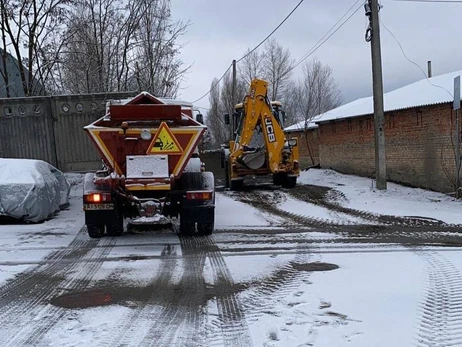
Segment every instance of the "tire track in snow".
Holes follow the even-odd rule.
[[[101,345],[109,347],[118,346],[124,347],[129,346],[141,346],[145,336],[149,334],[151,327],[154,326],[163,319],[162,314],[162,306],[166,303],[171,304],[174,294],[172,288],[172,282],[173,274],[177,266],[178,259],[175,255],[171,255],[167,253],[160,258],[160,265],[152,281],[147,287],[151,294],[146,300],[138,303],[136,308],[123,317],[123,321],[114,327],[111,336]],[[155,343],[161,336],[152,336],[152,340],[148,341],[148,345]]]
[[[23,297],[33,290],[36,284],[41,282],[44,278],[48,277],[48,282],[53,282],[48,285],[53,286],[63,280],[56,274],[67,268],[67,264],[62,263],[61,260],[68,258],[82,258],[90,249],[90,247],[96,245],[97,241],[89,240],[85,232],[85,228],[82,228],[66,249],[53,252],[44,258],[45,263],[31,268],[19,274],[14,278],[8,281],[0,287],[0,322],[4,318],[8,316],[8,309],[15,306],[19,296]]]
[[[180,236],[180,240],[183,258],[183,274],[179,283],[176,287],[174,296],[171,300],[162,310],[159,316],[162,319],[153,324],[140,345],[144,346],[201,346],[206,345],[206,301],[205,284],[203,273],[207,252],[207,242],[201,237],[184,237]]]
[[[268,195],[261,191],[252,190],[250,191],[244,191],[236,193],[234,192],[224,192],[230,197],[238,201],[252,206],[262,211],[279,217],[287,221],[289,226],[293,226],[300,225],[308,227],[321,227],[325,229],[339,230],[339,226],[353,225],[351,222],[347,223],[339,223],[325,219],[319,218],[315,218],[301,215],[279,209],[276,205],[279,203],[278,199],[274,195],[269,199]]]
[[[292,261],[279,268],[275,269],[270,276],[258,280],[258,283],[250,287],[248,296],[242,300],[246,312],[248,312],[249,320],[258,320],[262,314],[272,314],[274,309],[274,303],[294,292],[304,284],[309,283],[309,279],[311,272],[298,270],[294,265],[299,264],[305,264],[313,260],[314,254],[310,251],[315,247],[303,248],[298,247]],[[316,255],[318,262],[322,256]]]
[[[60,290],[53,290],[47,295],[47,299],[65,294],[71,292],[80,292],[87,289],[93,277],[102,265],[105,259],[111,250],[112,246],[116,244],[116,238],[104,238],[99,241],[99,245],[104,247],[92,249],[87,255],[85,259],[90,259],[93,261],[80,264],[77,262],[67,272],[72,272],[72,274],[66,276],[66,280],[59,285]],[[43,338],[66,314],[66,309],[58,307],[49,304],[43,308],[39,306],[31,310],[30,314],[37,317],[45,316],[47,319],[38,320],[32,327],[27,326],[20,330],[10,341],[8,345],[13,347],[20,346],[30,346],[37,345]]]
[[[328,201],[331,200],[346,199],[342,192],[339,191],[332,188],[312,185],[297,185],[295,189],[291,189],[285,190],[288,194],[298,200],[317,205],[326,208],[330,210],[360,218],[383,225],[396,226],[404,226],[411,227],[449,225],[441,221],[428,218],[418,217],[404,217],[378,214],[362,210],[359,210],[342,206],[336,202]]]
[[[0,320],[2,323],[2,333],[0,336],[0,344],[5,345],[18,335],[22,329],[27,328],[30,324],[24,323],[34,319],[33,314],[41,311],[55,289],[59,286],[67,283],[66,277],[77,265],[80,259],[84,257],[98,241],[89,239],[85,232],[84,226],[66,249],[54,252],[46,257],[46,263],[27,270],[17,275],[16,277],[0,287]],[[30,319],[25,319],[26,315],[30,316]],[[63,260],[72,260],[71,262],[67,261],[63,262]]]
[[[203,239],[209,248],[207,255],[210,261],[215,287],[225,288],[229,289],[216,296],[216,302],[218,310],[218,321],[221,332],[221,336],[217,336],[212,331],[212,337],[211,344],[217,343],[220,339],[225,347],[245,347],[252,346],[252,341],[246,319],[243,306],[239,301],[233,288],[234,282],[231,274],[218,247],[214,243],[212,238]]]
[[[416,345],[420,347],[442,347],[460,345],[462,344],[462,277],[459,270],[448,260],[441,253],[423,250],[417,250],[416,253],[426,262],[428,275],[428,279],[426,285],[425,297],[420,305],[419,314],[419,325],[416,339],[417,341]]]

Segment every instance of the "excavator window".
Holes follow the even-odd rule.
[[[274,116],[278,122],[281,127],[284,128],[285,113],[282,107],[279,103],[275,104],[272,104],[272,107]]]

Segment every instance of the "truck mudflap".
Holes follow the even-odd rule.
[[[191,172],[182,174],[181,181],[181,185],[182,195],[180,213],[180,234],[190,235],[196,233],[196,228],[199,235],[211,235],[214,229],[215,215],[215,202],[214,179],[213,173],[209,172]]]
[[[189,222],[208,223],[214,220],[214,216],[215,206],[213,205],[200,205],[196,206],[184,205],[183,204],[181,214],[181,220]]]

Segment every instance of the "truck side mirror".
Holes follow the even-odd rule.
[[[204,118],[202,114],[200,113],[196,115],[196,119],[199,123],[204,124]]]
[[[226,125],[229,125],[230,123],[230,115],[228,114],[224,114],[224,120]]]

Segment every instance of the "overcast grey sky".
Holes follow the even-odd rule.
[[[175,19],[191,20],[191,24],[180,41],[187,44],[182,51],[182,61],[192,65],[180,92],[180,98],[191,102],[207,92],[214,77],[219,78],[231,63],[232,59],[239,59],[248,48],[252,48],[274,29],[300,0],[172,0],[172,14]],[[458,42],[461,32],[460,18],[462,11],[462,4],[405,2],[382,0],[381,20],[399,40],[408,56],[426,71],[427,60],[432,60],[433,76],[462,69],[462,46]],[[343,95],[344,103],[363,97],[372,95],[371,59],[370,44],[365,42],[364,37],[367,21],[362,7],[345,25],[314,54],[322,63],[330,65]],[[311,48],[356,1],[352,0],[305,0],[299,8],[273,36],[281,44],[290,51],[293,59],[297,61]],[[424,78],[422,72],[404,57],[396,41],[382,26],[381,30],[384,88],[386,92]],[[208,96],[196,104],[208,108]],[[295,69],[294,77],[300,76],[302,69]]]

